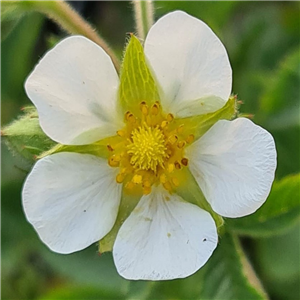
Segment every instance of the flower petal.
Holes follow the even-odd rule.
[[[81,36],[73,36],[63,40],[58,44],[43,57],[28,78],[25,84],[25,88],[28,96],[37,108],[40,120],[40,124],[45,133],[51,138],[56,141],[63,144],[89,144],[108,136],[114,135],[119,126],[116,123],[118,118],[116,112],[117,90],[119,83],[118,76],[109,57],[102,48],[91,41]]]
[[[107,234],[113,226],[117,216],[121,193],[121,185],[116,183],[115,178],[116,170],[108,166],[105,160],[92,155],[62,152],[54,155],[48,156],[38,161],[29,175],[25,183],[22,194],[25,213],[28,220],[34,227],[42,240],[51,250],[61,253],[69,253],[80,250],[99,240]]]
[[[188,148],[186,154],[190,161],[190,169],[203,192],[207,200],[211,205],[214,211],[225,217],[240,217],[251,214],[259,208],[265,201],[270,191],[273,180],[276,167],[276,151],[273,137],[267,131],[245,118],[240,118],[233,121],[220,120],[202,137]]]
[[[212,96],[216,97],[216,103],[210,103],[210,107],[206,108],[203,106],[203,113],[211,112],[221,108],[228,99],[231,93],[232,77],[232,73],[230,64],[226,50],[220,40],[206,24],[199,20],[181,11],[177,11],[168,14],[161,18],[150,30],[145,42],[145,53],[148,59],[156,77],[162,89],[161,94],[161,100],[168,110],[181,117],[184,117],[192,115],[199,114],[199,111],[194,112],[190,110],[188,115],[184,114],[181,110],[183,103],[189,106],[190,102],[197,100],[205,103],[205,99],[210,98],[213,100]],[[223,103],[219,103],[218,98],[223,99]]]
[[[181,197],[175,194],[171,195],[161,187],[156,189],[149,195],[143,196],[137,206],[122,226],[118,234],[114,245],[113,252],[114,260],[119,274],[128,279],[159,280],[165,280],[177,278],[183,278],[192,274],[204,265],[211,255],[217,244],[218,237],[215,224],[209,213],[192,204],[184,202]]]

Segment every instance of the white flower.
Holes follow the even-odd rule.
[[[28,95],[37,108],[42,129],[50,138],[64,145],[80,145],[89,144],[108,138],[108,160],[99,156],[69,152],[62,152],[47,156],[36,163],[26,181],[23,190],[23,205],[28,221],[33,225],[42,241],[55,252],[68,253],[80,250],[102,239],[112,228],[116,220],[122,196],[141,192],[142,196],[136,207],[120,227],[113,248],[113,257],[119,273],[126,278],[160,280],[186,277],[195,272],[205,264],[216,247],[218,239],[215,222],[209,213],[176,194],[176,187],[184,182],[184,172],[191,172],[213,210],[224,217],[241,217],[252,213],[262,205],[269,194],[276,166],[276,153],[273,138],[268,132],[243,117],[232,121],[220,120],[201,137],[193,142],[193,128],[187,123],[184,128],[176,120],[215,111],[223,107],[231,93],[231,69],[225,47],[206,24],[182,12],[173,12],[160,19],[149,31],[144,48],[145,54],[159,89],[160,102],[149,103],[137,98],[136,113],[121,114],[117,103],[119,78],[108,55],[97,45],[83,37],[75,36],[67,38],[46,54],[26,81],[25,87]]]

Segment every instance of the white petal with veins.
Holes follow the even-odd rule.
[[[38,161],[27,178],[23,188],[23,205],[26,216],[28,220],[34,227],[42,241],[52,250],[59,253],[69,253],[84,249],[91,244],[98,241],[108,233],[114,224],[117,216],[120,201],[122,185],[115,183],[116,170],[108,166],[106,160],[92,155],[62,152],[44,158]]]
[[[222,120],[217,122],[205,135],[186,149],[186,155],[190,161],[189,167],[205,196],[215,212],[225,217],[241,217],[255,212],[265,201],[270,191],[274,178],[276,166],[276,151],[273,138],[269,132],[245,118],[240,118],[233,121]]]
[[[63,40],[58,44],[43,57],[28,78],[25,84],[25,88],[28,96],[37,108],[39,114],[40,124],[45,133],[51,138],[56,141],[63,144],[89,144],[108,136],[114,135],[118,127],[118,123],[117,106],[117,91],[119,83],[119,79],[109,56],[105,53],[103,49],[91,41],[81,36],[73,36]]]
[[[216,228],[214,221],[209,213],[194,205],[183,201],[182,198],[175,194],[171,195],[161,187],[157,188],[153,188],[153,192],[149,195],[143,196],[135,209],[121,227],[116,239],[113,250],[113,256],[119,274],[128,279],[159,280],[167,280],[177,278],[183,278],[192,274],[204,265],[209,258],[216,247],[218,238]]]
[[[177,116],[184,117],[204,113],[211,112],[221,108],[229,98],[231,92],[232,78],[232,73],[230,64],[226,50],[219,39],[205,23],[181,11],[175,11],[164,16],[158,20],[150,30],[145,41],[145,53],[150,65],[161,88],[160,94],[162,103],[165,109],[172,112]],[[204,104],[201,112],[201,109],[191,110],[182,110],[182,105],[189,107],[191,102],[198,101],[206,103],[205,99],[210,98],[212,102],[215,96],[223,101],[217,101],[210,103],[207,109]]]

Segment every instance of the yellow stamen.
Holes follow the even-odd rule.
[[[157,102],[155,102],[152,107],[151,110],[151,112],[153,115],[157,115],[159,111],[159,103]]]
[[[167,116],[167,118],[166,118],[168,122],[171,122],[174,118],[173,114],[169,113]]]
[[[176,187],[179,186],[179,182],[178,178],[174,177],[172,178],[172,182]]]
[[[163,173],[160,177],[160,182],[162,183],[166,183],[167,182],[167,178],[166,174]]]
[[[186,143],[185,141],[179,141],[177,145],[178,148],[180,149],[184,147]]]
[[[144,187],[143,190],[143,194],[146,195],[150,194],[151,192],[151,187]]]
[[[137,174],[133,176],[132,181],[133,183],[137,184],[141,184],[142,182],[142,176]]]
[[[187,166],[188,164],[188,159],[186,158],[182,158],[181,163],[183,164],[181,165]]]
[[[125,174],[118,174],[116,178],[117,183],[122,183],[123,182],[125,178]]]
[[[177,169],[181,169],[181,167],[180,163],[176,161],[175,164],[175,168]]]
[[[107,147],[107,149],[111,152],[114,150],[111,145],[108,144]]]
[[[193,142],[194,140],[194,135],[193,134],[189,135],[186,139],[187,143],[189,143],[189,144]]]
[[[124,130],[118,130],[117,133],[117,135],[121,136],[119,137],[124,137],[126,133],[125,132]]]
[[[178,133],[182,133],[184,128],[184,126],[182,123],[177,129],[177,130]]]
[[[167,169],[169,173],[172,173],[174,171],[175,167],[175,165],[173,164],[169,164],[168,167],[168,169]]]
[[[171,135],[168,139],[168,140],[172,145],[176,143],[178,139],[179,138],[175,135]]]
[[[163,128],[167,126],[168,124],[168,122],[164,120],[163,122],[162,120],[161,127]]]
[[[119,167],[119,172],[115,179],[119,183],[123,183],[128,193],[133,193],[138,194],[142,192],[145,195],[150,193],[153,185],[161,185],[171,193],[179,186],[184,179],[184,174],[180,170],[187,166],[190,162],[184,156],[186,145],[194,141],[194,128],[182,120],[175,120],[173,113],[165,114],[162,109],[158,100],[150,106],[144,101],[140,101],[138,109],[132,110],[138,114],[134,115],[131,111],[127,111],[124,117],[125,127],[117,131],[117,137],[112,137],[108,139],[106,145],[109,152],[108,164],[112,167]]]
[[[172,191],[172,187],[169,181],[165,182],[167,183],[163,183],[163,186],[166,190],[171,191]]]
[[[148,113],[148,107],[146,103],[147,102],[142,101],[144,102],[141,102],[140,106],[140,110],[141,110],[143,115],[147,115]]]
[[[164,161],[167,157],[164,135],[161,130],[157,127],[153,128],[148,126],[149,125],[144,124],[144,126],[141,126],[136,129],[132,131],[131,136],[132,142],[126,146],[128,150],[127,153],[131,156],[130,163],[137,169],[147,170],[152,169],[155,173],[158,166],[164,167],[163,166]]]

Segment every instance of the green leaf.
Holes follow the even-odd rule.
[[[255,260],[257,263],[256,267],[264,283],[264,285],[269,292],[272,298],[288,300],[292,300],[299,299],[300,291],[300,258],[299,254],[300,236],[300,224],[299,224],[288,231],[281,235],[258,239],[255,242]]]
[[[238,219],[226,219],[226,228],[238,234],[243,235],[257,237],[265,237],[279,234],[288,229],[300,220],[300,205],[299,201],[300,197],[300,192],[299,188],[300,182],[300,174],[296,175],[291,175],[286,177],[281,180],[274,183],[270,194],[265,204],[255,213],[246,217]]]
[[[24,115],[15,121],[3,128],[1,134],[10,149],[15,152],[19,154],[24,158],[30,161],[34,161],[36,157],[56,144],[49,138],[48,138],[42,130],[39,124],[39,121],[36,109],[33,107],[27,107],[23,109]]]
[[[7,1],[2,1],[1,8],[1,40],[4,40],[10,33],[18,23],[22,17],[23,15],[23,11],[18,9],[18,5],[17,4],[11,5],[7,5]]]
[[[10,0],[8,1],[1,1],[1,40],[3,40],[8,36],[18,23],[24,15],[34,11],[35,4],[34,1],[18,1]]]
[[[265,83],[266,88],[260,102],[262,113],[264,113],[267,118],[266,122],[269,128],[277,129],[280,128],[282,129],[293,126],[300,126],[300,117],[299,119],[300,111],[299,99],[300,93],[299,89],[300,75],[300,48],[298,47],[289,53],[281,63],[276,71],[266,78]]]
[[[156,84],[147,65],[146,59],[144,53],[143,48],[139,40],[133,35],[132,35],[128,44],[126,48],[120,75],[119,100],[124,112],[130,111],[134,114],[139,116],[140,112],[139,108],[139,104],[144,101],[150,106],[154,103],[159,100],[159,96]]]
[[[235,300],[246,299],[257,300],[268,299],[260,283],[246,257],[241,247],[237,238],[227,233],[220,240],[217,248],[204,268],[204,272],[205,283],[203,286],[199,299],[204,300],[221,300]]]
[[[93,287],[85,286],[72,285],[66,287],[55,289],[52,288],[49,293],[38,299],[41,300],[51,300],[55,299],[64,300],[76,300],[80,299],[91,300],[113,300],[124,299],[124,295],[111,291],[107,291],[103,289]]]

